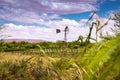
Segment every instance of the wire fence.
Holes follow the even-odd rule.
[[[42,53],[44,51],[46,53],[61,53],[65,52],[72,53],[77,53],[81,51],[77,49],[45,49],[41,50],[37,49],[31,49],[29,50],[25,50],[17,51],[13,51],[11,52],[18,53]]]

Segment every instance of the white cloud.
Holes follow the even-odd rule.
[[[64,39],[64,30],[65,26],[68,26],[69,28],[69,34],[67,36],[68,41],[72,41],[77,39],[79,35],[86,36],[87,36],[87,35],[89,31],[89,27],[85,25],[85,24],[87,20],[88,19],[83,19],[78,22],[74,20],[65,19],[54,21],[45,22],[47,23],[46,25],[51,27],[47,28],[43,27],[29,26],[17,25],[10,23],[12,24],[6,24],[3,26],[7,26],[2,30],[2,34],[7,34],[11,36],[12,37],[7,37],[10,38],[15,38],[30,39],[39,39],[49,41],[65,40]],[[102,30],[103,34],[106,34],[106,31],[108,31],[108,33],[112,34],[111,29],[109,28],[113,27],[114,21],[110,20],[108,25],[103,28]],[[104,18],[100,18],[102,19],[99,19],[101,23],[101,24],[107,21],[108,20]],[[92,37],[95,38],[96,34],[95,36],[95,26],[92,33]],[[56,33],[56,29],[61,29],[62,32],[57,34]]]
[[[66,13],[66,11],[70,13],[80,13],[90,11],[93,9],[97,9],[91,5],[87,3],[82,3],[78,4],[74,3],[62,3],[52,2],[52,4],[48,6],[51,7],[52,10],[55,10],[59,12],[60,13],[59,11],[63,12],[61,13]],[[56,13],[57,13],[57,12],[56,11]]]
[[[78,21],[67,19],[61,19],[63,20],[50,21],[50,25],[53,27],[60,28],[62,28],[66,26],[72,27],[71,26],[77,27],[81,25],[77,22]]]
[[[69,1],[65,0],[67,1],[61,0],[39,0],[41,1],[37,0],[14,0],[16,1],[12,0],[1,0],[0,3],[1,6],[0,11],[0,18],[3,19],[10,21],[22,22],[25,23],[31,23],[44,24],[44,21],[54,19],[61,19],[59,15],[62,14],[66,14],[79,13],[88,12],[92,10],[92,9],[96,9],[96,8],[92,3],[96,4],[97,0],[83,0],[79,1],[79,0],[76,1],[72,0]],[[51,14],[53,15],[49,15],[49,13]]]

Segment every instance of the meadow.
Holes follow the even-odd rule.
[[[0,80],[120,80],[120,39],[120,35],[118,34],[117,36],[109,40],[104,40],[100,42],[94,44],[90,47],[87,47],[87,46],[82,49],[81,52],[72,54],[72,53],[67,52],[61,53],[54,53],[51,55],[50,55],[42,50],[42,48],[38,48],[43,51],[40,53],[19,53],[5,52],[1,52],[0,55]]]

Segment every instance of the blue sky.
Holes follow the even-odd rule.
[[[111,12],[113,12],[120,11],[120,0],[108,0],[104,1],[103,3],[100,3],[98,0],[99,3],[96,4],[99,5],[97,12],[97,14],[101,17],[109,17]],[[88,19],[89,18],[89,14],[92,12],[86,12],[82,13],[70,14],[61,15],[61,17],[72,19],[76,20],[77,21],[81,19],[85,19],[84,18]]]
[[[97,13],[100,17],[108,17],[110,12],[116,11],[120,11],[120,0],[60,0],[62,1],[58,0],[38,0],[40,2],[37,2],[37,0],[20,0],[21,1],[17,0],[0,0],[0,24],[9,23],[23,24],[22,25],[29,23],[27,22],[22,22],[17,20],[7,19],[7,17],[10,18],[7,16],[11,16],[11,18],[15,18],[15,17],[20,16],[20,13],[23,13],[27,11],[27,9],[29,13],[34,12],[37,14],[35,15],[40,14],[40,15],[44,13],[45,13],[49,15],[50,14],[54,14],[52,15],[56,14],[60,16],[58,17],[74,20],[79,21],[81,19],[89,18],[89,16],[91,12],[91,10],[96,9]],[[50,2],[53,6],[54,8],[54,4],[51,3],[56,2],[55,7],[57,4],[58,3],[63,3],[59,6],[57,7],[59,8],[48,10],[46,10],[50,8],[49,7],[48,5],[44,11],[44,9],[44,7],[39,6],[38,7],[34,5],[41,5],[42,2],[44,2],[44,5],[48,3],[49,4]],[[73,7],[73,12],[72,10],[64,11],[64,6],[67,4],[65,3],[69,3],[66,5],[71,8],[72,5],[76,5],[74,9]],[[90,9],[86,9],[86,10],[81,8],[81,9],[78,8],[82,7],[89,8]],[[15,10],[18,11],[16,10],[21,9],[21,12],[15,12]],[[62,6],[63,4],[63,10],[59,9],[60,6]],[[37,10],[31,10],[28,8],[32,8]],[[27,2],[28,6],[24,6],[22,5],[26,5]],[[52,20],[56,20],[55,17],[54,19],[50,19]],[[17,15],[14,17],[13,15]],[[78,6],[76,9],[77,4]],[[81,5],[82,3],[82,6],[79,6]],[[30,23],[30,24],[34,25],[31,23]],[[88,6],[83,6],[86,5]],[[39,11],[42,10],[43,10],[43,11]],[[40,7],[40,9],[38,8]],[[67,10],[66,8],[65,10]],[[49,18],[48,20],[50,20]],[[15,6],[12,6],[13,5]]]
[[[73,29],[73,27],[76,31],[78,27],[79,28],[84,25],[85,21],[90,17],[91,11],[96,10],[97,14],[98,17],[106,19],[112,14],[120,11],[120,0],[0,0],[0,25],[5,25],[10,26],[9,29],[5,29],[6,33],[4,34],[9,34],[13,37],[10,38],[22,38],[22,36],[24,36],[23,38],[40,38],[45,40],[49,39],[52,41],[53,39],[58,40],[60,39],[61,40],[62,38],[62,34],[59,34],[60,37],[56,37],[59,39],[55,39],[55,37],[53,37],[51,40],[50,36],[54,36],[54,34],[56,33],[51,33],[55,31],[56,28],[64,29],[64,26],[68,26]],[[29,30],[31,26],[36,30],[38,28],[43,30],[39,32],[41,33],[35,33],[35,30],[33,35],[29,34],[31,33],[30,31],[32,30]],[[77,38],[79,34],[79,30],[78,33],[74,33],[77,31],[70,33],[76,35],[76,37],[73,37],[69,40],[73,40]],[[17,32],[18,27],[20,29],[24,28],[28,30],[24,31],[23,29],[24,33],[24,34],[18,30]],[[22,34],[18,35],[15,35],[15,31],[17,33],[18,31]],[[43,33],[42,37],[38,36]],[[84,31],[83,32],[84,34],[88,34]],[[14,26],[14,27],[11,31],[10,29]],[[47,32],[48,28],[50,33]],[[46,35],[46,34],[51,34],[47,36]],[[57,34],[56,36],[58,36]],[[72,36],[71,34],[70,36]]]

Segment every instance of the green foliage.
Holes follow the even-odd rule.
[[[34,50],[38,49],[39,51],[39,47],[36,45],[40,45],[43,50],[46,49],[65,49],[66,47],[70,49],[76,49],[80,47],[81,46],[85,46],[83,45],[79,42],[78,41],[68,42],[68,43],[64,41],[59,41],[55,43],[53,42],[45,42],[35,43],[21,42],[16,42],[15,41],[8,43],[4,42],[0,42],[0,52],[7,52],[22,51],[28,51],[32,49],[32,50],[36,49]]]
[[[118,61],[120,57],[119,55],[120,51],[119,49],[120,47],[120,36],[117,36],[117,37],[111,40],[105,41],[95,45],[95,46],[88,51],[86,52],[88,53],[84,54],[83,58],[82,58],[80,63],[84,68],[86,72],[86,73],[83,74],[83,76],[84,80],[109,80],[114,79],[117,75],[117,78],[120,74],[120,65]]]

